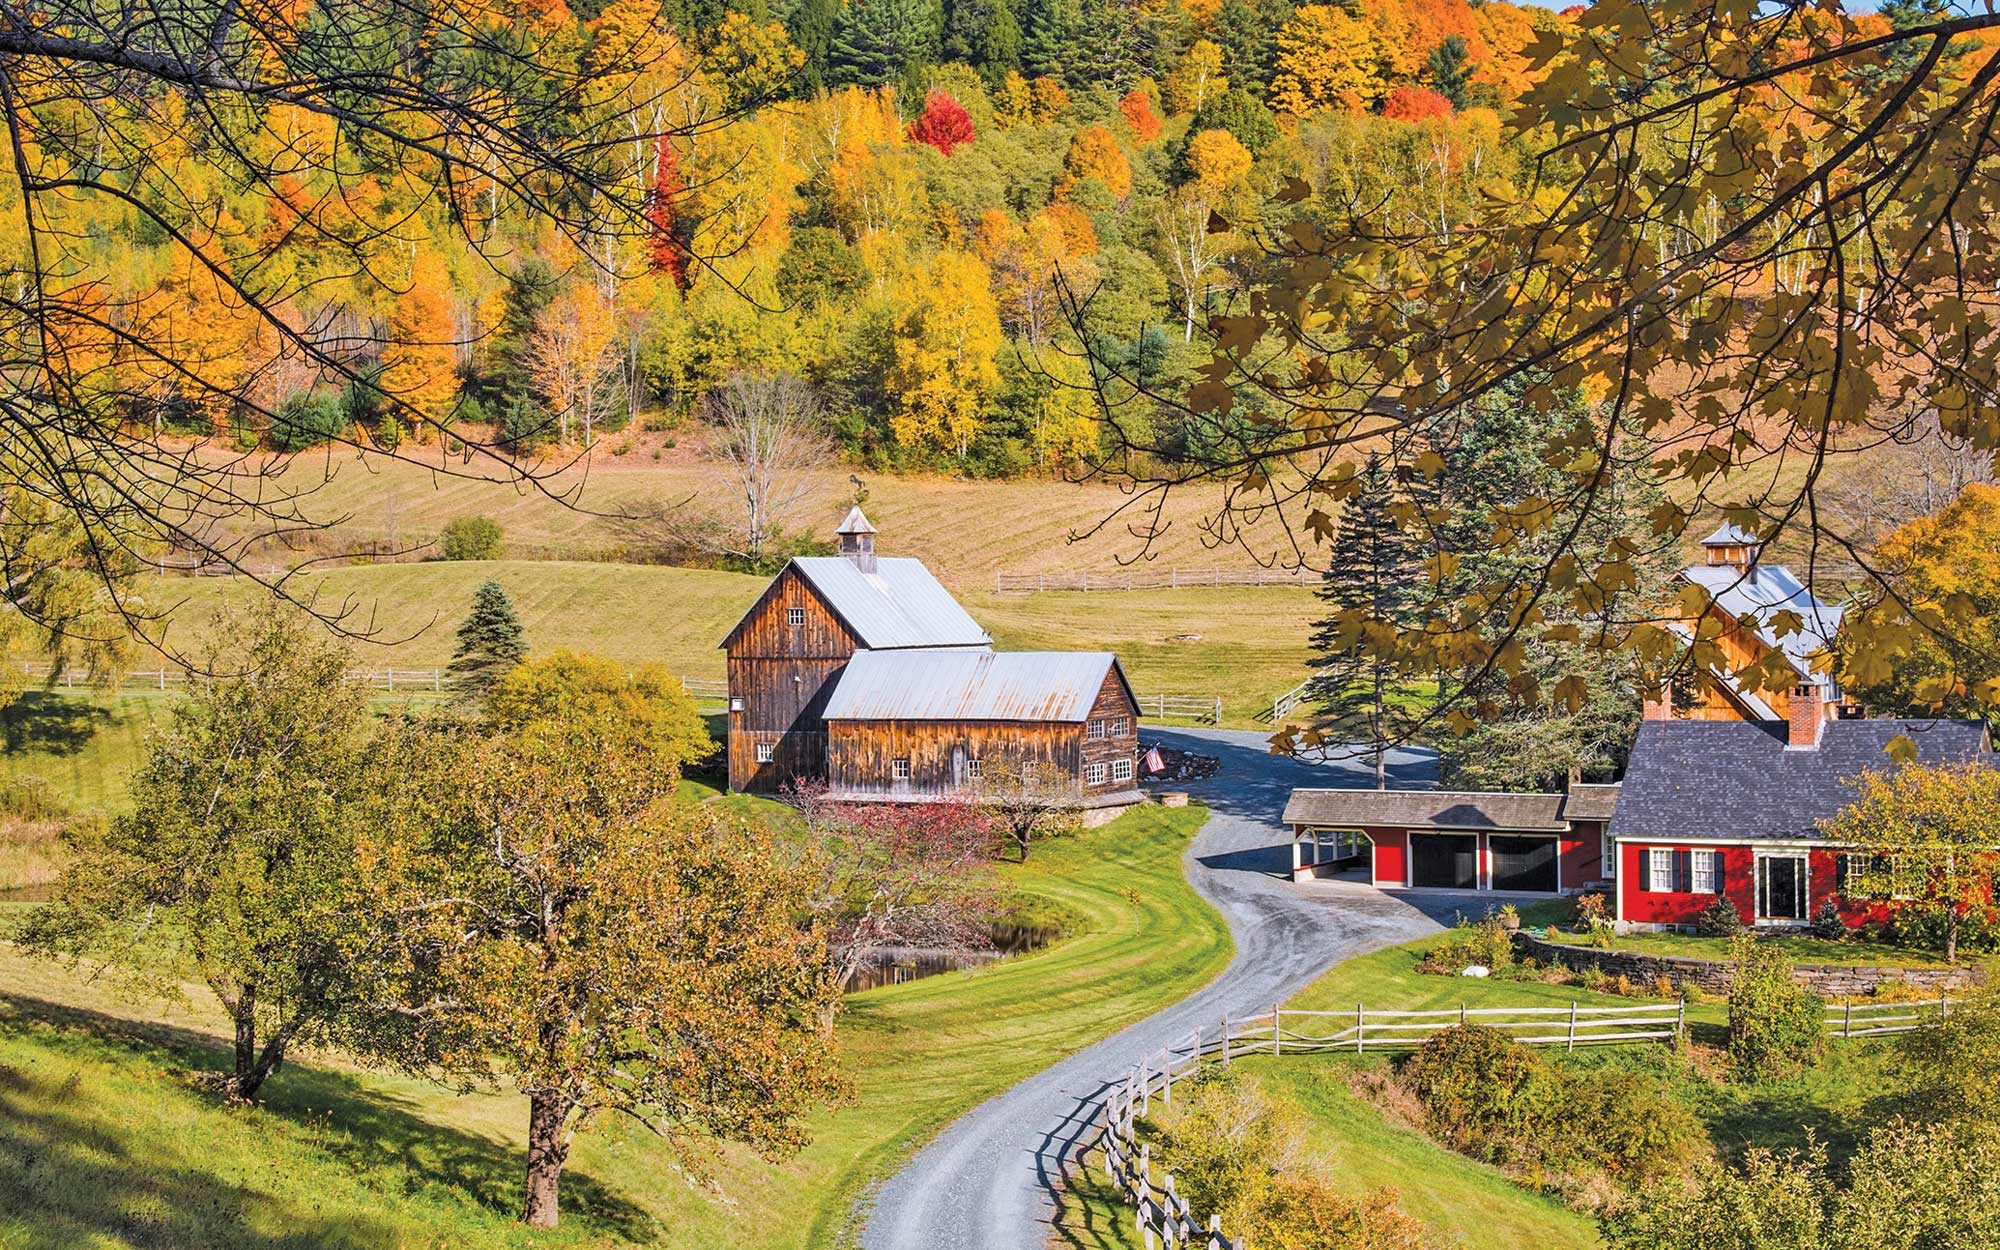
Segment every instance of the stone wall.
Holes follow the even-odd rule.
[[[1546,963],[1556,963],[1578,971],[1594,965],[1610,977],[1625,976],[1635,986],[1651,986],[1664,976],[1678,988],[1691,984],[1708,994],[1727,995],[1733,964],[1691,957],[1670,957],[1547,942],[1524,932],[1514,935],[1518,954]],[[1984,972],[1978,968],[1927,966],[1797,965],[1793,973],[1799,981],[1826,998],[1869,996],[1893,985],[1931,993],[1964,991],[1984,980]]]

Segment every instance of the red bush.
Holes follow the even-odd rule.
[[[927,96],[923,113],[908,129],[910,140],[932,146],[948,157],[957,146],[972,143],[975,138],[974,127],[966,111],[954,97],[945,92],[933,89]]]
[[[1154,111],[1150,100],[1143,92],[1135,90],[1120,98],[1119,108],[1130,126],[1135,136],[1141,144],[1149,143],[1161,133],[1162,123]]]
[[[1382,115],[1387,119],[1407,121],[1422,121],[1452,116],[1453,109],[1449,100],[1434,91],[1409,85],[1401,85],[1392,90],[1383,102]]]

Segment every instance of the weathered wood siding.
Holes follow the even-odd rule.
[[[1082,762],[1085,767],[1094,763],[1106,764],[1106,776],[1104,782],[1094,785],[1084,782],[1086,794],[1103,793],[1134,788],[1136,781],[1136,763],[1133,776],[1120,779],[1114,776],[1113,766],[1117,760],[1134,760],[1137,744],[1138,709],[1120,676],[1117,666],[1113,665],[1109,670],[1089,714],[1091,721],[1104,724],[1104,737],[1092,739],[1086,727],[1083,744]]]
[[[871,720],[829,722],[827,742],[828,780],[834,792],[919,798],[976,792],[976,783],[970,775],[970,761],[979,760],[985,777],[1017,776],[1027,766],[1052,766],[1080,783],[1084,728],[1081,724],[1052,722]],[[896,780],[893,762],[901,757],[911,761],[908,780]]]
[[[826,726],[822,715],[836,678],[860,644],[808,582],[789,567],[774,581],[728,643],[728,681],[732,707],[739,698],[743,709],[729,713],[728,752],[730,789],[756,793],[774,793],[793,777],[818,778],[825,776]],[[760,742],[771,745],[774,759],[760,764],[755,756]],[[801,624],[790,623],[794,608],[802,612]]]

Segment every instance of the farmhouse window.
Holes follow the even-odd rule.
[[[973,757],[966,760],[966,774],[969,779],[978,780],[983,777],[983,768],[981,758]]]
[[[1691,881],[1693,893],[1719,894],[1718,882],[1720,875],[1717,853],[1705,851],[1691,852]]]
[[[1917,886],[1908,877],[1899,857],[1864,852],[1840,854],[1836,859],[1835,889],[1837,893],[1856,899],[1907,901]]]
[[[801,607],[790,607],[787,612],[788,624],[793,627],[803,626],[805,622],[805,609]]]
[[[1122,716],[1110,719],[1109,732],[1113,735],[1122,735],[1128,732],[1128,718]]]
[[[1111,762],[1111,778],[1116,781],[1131,781],[1134,771],[1134,762],[1124,757]]]
[[[909,757],[898,757],[892,760],[892,776],[894,780],[903,781],[909,780],[911,776],[911,765]]]
[[[1085,769],[1085,780],[1088,785],[1100,785],[1105,783],[1107,776],[1107,769],[1105,763],[1089,763]]]
[[[1673,851],[1668,848],[1650,848],[1647,853],[1646,871],[1644,875],[1644,889],[1649,892],[1670,892],[1673,885]]]
[[[774,758],[774,744],[767,742],[760,742],[755,745],[755,757],[758,763],[771,763]]]
[[[1103,740],[1107,735],[1107,722],[1102,719],[1091,719],[1087,726],[1087,738],[1092,741]]]

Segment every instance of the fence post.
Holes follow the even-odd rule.
[[[1942,1017],[1948,1020],[1949,1016],[1949,997],[1948,990],[1941,990],[1940,1001],[1942,1012]]]
[[[1175,1079],[1170,1049],[1164,1045],[1161,1049],[1161,1070],[1163,1078],[1163,1104],[1171,1108],[1173,1083]]]
[[[1201,1042],[1201,1029],[1198,1024],[1193,1030],[1191,1036],[1191,1061],[1193,1069],[1198,1069],[1202,1057]]]
[[[1567,1051],[1573,1052],[1576,1038],[1577,1006],[1576,1000],[1571,1000],[1568,1027]]]
[[[1273,1024],[1273,1055],[1277,1056],[1282,1054],[1281,1025],[1281,1007],[1275,1004],[1272,1012]]]
[[[158,673],[158,688],[163,692],[166,688],[166,671],[163,666]]]
[[[1852,1034],[1852,1020],[1853,1000],[1851,995],[1845,1004],[1842,1034],[1844,1040],[1851,1040]]]
[[[441,692],[441,683],[442,669],[432,670],[434,692]]]
[[[1360,1003],[1355,1003],[1354,1008],[1354,1053],[1358,1055],[1362,1049],[1362,1039],[1368,1035],[1368,1026],[1364,1021]]]
[[[1677,1041],[1685,1039],[1685,1031],[1686,999],[1682,998],[1679,1002],[1677,1013],[1675,1036]]]
[[[1466,1027],[1467,1022],[1467,1006],[1463,1001],[1461,1002],[1460,1023],[1460,1028]]]
[[[1221,1049],[1222,1061],[1225,1068],[1230,1067],[1230,1029],[1229,1018],[1226,1013],[1222,1016],[1221,1030],[1222,1034]]]

